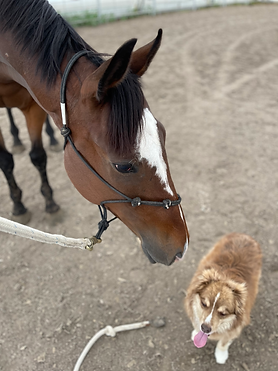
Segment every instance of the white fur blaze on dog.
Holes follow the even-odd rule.
[[[192,336],[195,346],[199,348],[204,347],[208,339],[218,341],[215,351],[215,358],[217,363],[224,364],[227,360],[229,356],[228,350],[233,340],[239,337],[243,328],[250,323],[250,312],[255,301],[258,290],[258,285],[261,273],[262,257],[260,246],[255,240],[248,236],[243,234],[232,233],[223,237],[201,261],[190,283],[185,300],[185,309],[193,325],[194,329]]]
[[[156,176],[158,176],[165,189],[169,194],[173,196],[173,192],[169,184],[167,172],[167,167],[163,157],[161,144],[158,133],[157,121],[156,120],[148,108],[144,108],[143,123],[142,130],[138,132],[137,138],[136,142],[137,152],[139,156],[139,160],[145,159],[150,166],[156,168]]]
[[[220,292],[219,291],[215,298],[211,313],[208,316],[205,320],[205,323],[210,324],[212,317],[213,313],[216,303],[220,296]]]

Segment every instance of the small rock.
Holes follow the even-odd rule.
[[[46,353],[42,353],[41,355],[37,357],[37,362],[40,363],[44,363],[45,361],[45,359]]]
[[[150,321],[150,324],[154,327],[158,328],[163,327],[166,325],[166,320],[167,319],[158,317],[154,319],[155,320]]]
[[[136,361],[135,360],[133,360],[131,361],[127,364],[128,369],[129,368],[130,368],[136,365]]]

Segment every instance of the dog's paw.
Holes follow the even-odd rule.
[[[199,332],[194,329],[192,332],[191,336],[191,340],[194,341],[194,338],[198,333]]]
[[[228,350],[222,350],[217,347],[215,349],[215,358],[217,363],[220,364],[225,364],[225,363],[228,358],[229,354],[228,355]]]

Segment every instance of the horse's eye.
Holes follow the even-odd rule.
[[[117,171],[119,171],[121,173],[129,173],[136,172],[136,170],[134,166],[132,165],[134,164],[128,163],[125,163],[121,164],[113,164]]]

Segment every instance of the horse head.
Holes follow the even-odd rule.
[[[141,89],[140,78],[147,70],[161,43],[162,30],[159,30],[157,37],[150,43],[133,52],[136,39],[129,40],[118,49],[114,56],[106,60],[83,81],[75,114],[75,121],[80,125],[71,125],[72,139],[81,154],[103,179],[123,194],[132,199],[137,197],[141,200],[154,201],[153,205],[125,203],[117,202],[122,199],[115,191],[99,180],[80,160],[73,151],[71,146],[65,146],[65,168],[72,182],[80,193],[92,203],[99,204],[104,201],[116,200],[105,206],[139,237],[143,250],[152,263],[158,262],[169,265],[184,255],[188,242],[188,232],[182,209],[180,204],[170,207],[172,201],[176,201],[179,197],[175,189],[171,176],[165,148],[165,139],[166,133],[162,124],[154,117]],[[164,207],[155,205],[163,200],[170,200],[168,206]]]

